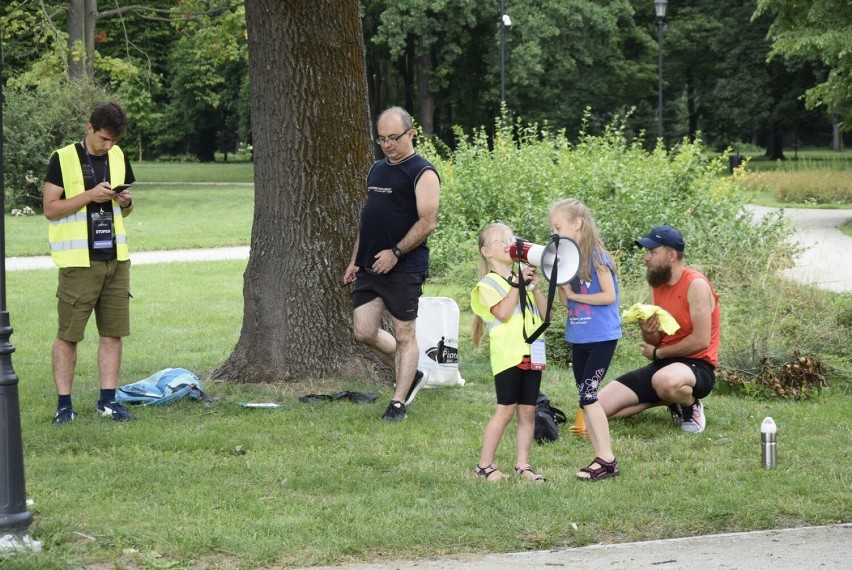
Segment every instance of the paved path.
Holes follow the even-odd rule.
[[[237,247],[159,251],[130,252],[133,265],[175,262],[220,260],[237,259],[247,259],[249,255],[249,246],[241,246]],[[41,269],[56,269],[50,256],[32,256],[30,257],[11,257],[6,259],[6,267],[7,271]]]
[[[654,569],[727,570],[790,570],[819,569],[852,570],[852,523],[823,526],[725,534],[609,545],[595,545],[579,548],[518,553],[449,557],[427,560],[386,562],[361,565],[347,565],[335,567],[313,567],[309,570],[480,570],[509,569],[538,570],[602,568],[621,570]]]
[[[852,217],[852,210],[802,209],[785,209],[784,214],[791,219],[797,230],[794,239],[805,248],[796,262],[795,267],[784,272],[788,278],[836,292],[852,292],[852,238],[839,231],[838,226]],[[220,260],[225,259],[246,259],[249,254],[249,246],[240,247],[162,251],[132,252],[132,260],[135,265],[167,262]],[[6,259],[6,271],[55,268],[49,256],[11,257]],[[773,209],[761,206],[748,206],[759,219]]]
[[[791,279],[836,292],[852,292],[852,237],[844,234],[836,228],[844,222],[852,218],[852,210],[804,209],[783,209],[785,216],[791,220],[797,229],[794,239],[805,249],[796,261],[795,267],[785,271],[785,275]],[[759,206],[748,206],[758,218],[775,209]]]

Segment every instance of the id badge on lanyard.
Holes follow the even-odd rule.
[[[545,343],[544,339],[540,338],[534,341],[530,346],[530,370],[538,370],[542,371],[546,369],[546,358]]]
[[[113,221],[111,213],[102,210],[98,213],[93,213],[91,217],[93,249],[108,249],[113,247]]]

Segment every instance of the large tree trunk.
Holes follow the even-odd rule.
[[[326,376],[375,376],[377,360],[352,339],[349,288],[341,288],[341,278],[348,264],[365,194],[365,176],[371,162],[364,48],[358,0],[246,0],[255,172],[255,205],[250,256],[244,276],[244,314],[240,338],[229,358],[212,376],[239,382],[295,381]]]

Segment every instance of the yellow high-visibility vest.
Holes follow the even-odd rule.
[[[530,355],[530,345],[525,342],[523,334],[525,323],[519,303],[515,307],[511,316],[507,321],[501,321],[494,316],[480,297],[480,291],[491,289],[502,298],[508,294],[508,285],[504,284],[504,279],[493,279],[491,273],[481,278],[471,293],[471,304],[473,311],[485,321],[490,343],[490,360],[492,371],[494,375],[521,363],[525,355]],[[527,295],[528,309],[525,316],[527,330],[533,330],[543,323],[532,293],[523,288],[521,293]]]
[[[87,209],[85,205],[78,211],[61,218],[49,221],[49,240],[52,258],[58,267],[90,267],[87,216]],[[62,174],[65,198],[69,199],[85,191],[84,176],[76,148],[77,142],[57,150]],[[123,218],[119,204],[113,200],[112,205],[117,260],[124,261],[129,259],[129,252]],[[126,171],[123,151],[117,146],[113,146],[108,152],[108,157],[111,187],[124,183]]]

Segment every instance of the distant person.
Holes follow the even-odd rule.
[[[656,405],[668,405],[673,418],[685,432],[697,433],[705,430],[706,420],[701,399],[706,397],[714,387],[720,337],[720,308],[718,296],[704,275],[683,265],[685,242],[680,232],[671,226],[657,226],[645,237],[637,239],[635,243],[647,250],[644,257],[652,302],[672,315],[681,328],[670,336],[661,331],[657,314],[639,323],[644,341],[640,345],[641,353],[652,363],[616,378],[599,393],[599,400],[608,417],[628,417]]]
[[[378,141],[386,158],[374,163],[367,176],[367,201],[363,208],[350,262],[343,276],[344,283],[353,282],[352,302],[354,311],[353,326],[355,339],[371,348],[381,360],[395,371],[395,392],[383,416],[386,421],[397,422],[406,418],[406,407],[428,379],[417,368],[419,354],[416,336],[416,322],[419,298],[429,269],[429,252],[426,238],[436,228],[441,181],[434,166],[415,151],[413,146],[414,132],[411,116],[402,107],[392,107],[382,113],[377,122]],[[391,314],[393,325],[393,336],[381,328],[381,320],[385,309]]]
[[[567,308],[565,339],[572,347],[572,367],[579,398],[579,405],[595,454],[594,460],[575,475],[582,481],[595,481],[620,475],[612,449],[608,422],[606,414],[598,401],[598,390],[609,368],[618,340],[622,335],[619,307],[619,291],[614,262],[605,247],[595,223],[592,213],[586,205],[575,199],[565,199],[551,206],[549,219],[553,233],[573,239],[580,249],[580,262],[577,277],[570,283],[559,288],[560,298]]]
[[[103,103],[95,107],[86,126],[86,135],[82,140],[55,151],[50,158],[43,190],[43,213],[49,221],[49,241],[52,258],[59,269],[57,294],[58,330],[52,351],[52,365],[58,396],[57,410],[52,423],[59,425],[67,423],[75,418],[71,395],[77,357],[77,344],[84,339],[84,332],[89,318],[94,310],[99,334],[98,363],[101,390],[95,409],[99,415],[117,421],[131,421],[135,417],[115,400],[122,355],[122,338],[129,335],[130,264],[124,218],[134,210],[130,186],[135,180],[128,158],[116,144],[126,134],[127,122],[124,110],[117,103]]]
[[[507,425],[517,414],[515,474],[530,481],[544,481],[543,475],[534,472],[528,461],[535,430],[535,413],[542,375],[541,369],[534,366],[532,346],[525,341],[524,330],[532,332],[540,326],[547,307],[547,300],[537,287],[537,268],[530,266],[523,268],[520,276],[513,274],[510,249],[515,242],[512,230],[504,224],[494,223],[486,226],[479,232],[480,280],[471,293],[471,306],[475,315],[472,338],[475,346],[479,346],[486,327],[490,345],[490,361],[494,378],[497,401],[496,410],[485,430],[480,458],[475,470],[478,477],[494,482],[504,479],[504,475],[494,464],[497,449]],[[520,302],[521,295],[526,295],[528,308],[523,317]]]

